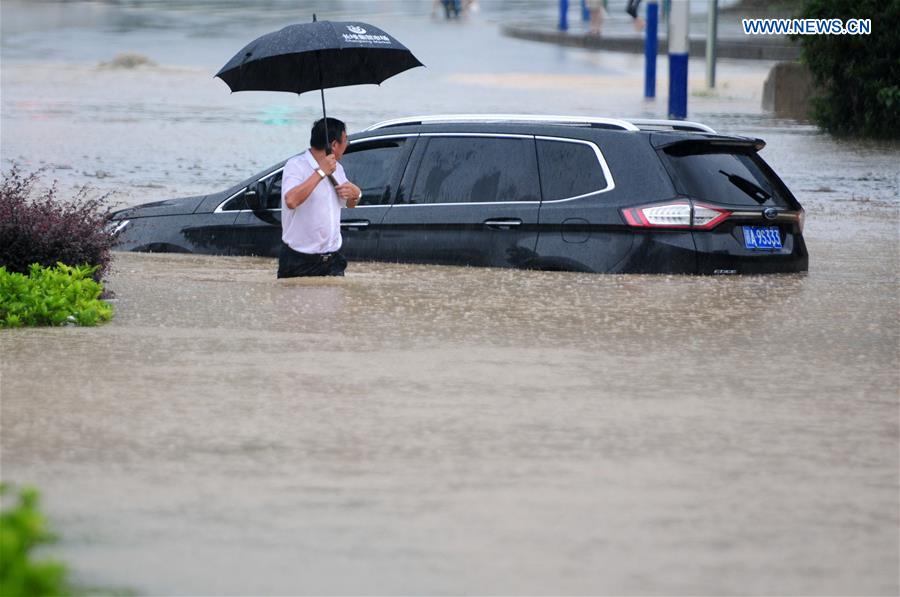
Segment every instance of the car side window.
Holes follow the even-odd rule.
[[[593,146],[584,143],[538,139],[537,144],[538,161],[540,166],[541,186],[544,201],[567,199],[581,196],[605,189],[608,185],[597,154]]]
[[[389,185],[390,179],[395,169],[397,160],[400,156],[406,139],[402,138],[376,140],[370,142],[360,141],[351,145],[341,159],[341,163],[348,179],[362,189],[362,197],[358,205],[379,205],[388,201],[390,193]]]
[[[483,203],[521,201],[539,201],[538,190],[539,186],[532,138],[483,137],[473,136],[445,137],[429,137],[407,202],[415,204],[462,203]]]
[[[227,201],[222,206],[221,211],[241,211],[250,209],[250,201],[256,197],[256,191],[249,189],[245,189]]]
[[[246,210],[250,209],[248,202],[248,190],[244,188],[244,190],[230,199],[221,206],[221,211],[225,212]]]

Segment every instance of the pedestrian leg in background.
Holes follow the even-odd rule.
[[[460,11],[460,0],[441,0],[444,8],[445,13],[445,17],[448,19],[459,17]]]
[[[597,36],[601,35],[605,14],[605,10],[606,0],[587,0],[587,6],[590,13],[590,23],[589,34]]]

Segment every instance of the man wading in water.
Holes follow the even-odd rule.
[[[278,278],[309,276],[343,276],[347,261],[339,252],[342,242],[340,227],[340,211],[342,207],[354,208],[361,197],[361,189],[349,182],[339,161],[348,147],[346,127],[342,121],[327,117],[327,138],[326,133],[326,118],[316,121],[311,130],[310,149],[286,161],[282,179],[282,243],[279,259]],[[330,139],[332,154],[326,155],[326,138]],[[337,182],[337,186],[332,186],[331,177]]]

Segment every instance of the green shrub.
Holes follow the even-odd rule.
[[[26,274],[33,262],[49,268],[59,262],[72,266],[89,265],[100,266],[93,275],[98,282],[102,279],[110,260],[110,250],[116,240],[106,227],[110,216],[110,207],[106,205],[107,196],[91,198],[92,190],[85,186],[66,197],[60,197],[55,182],[49,189],[41,190],[37,186],[39,171],[26,176],[15,163],[8,172],[4,172],[0,181],[0,266],[6,267],[8,271]]]
[[[872,28],[870,35],[809,35],[799,36],[802,52],[802,59],[809,67],[820,93],[813,101],[812,116],[821,127],[834,134],[889,138],[900,138],[900,2],[894,0],[887,2],[872,0],[804,0],[800,18],[828,19],[871,18]]]
[[[46,268],[35,264],[31,265],[29,276],[13,272],[8,272],[5,267],[0,267],[0,328],[9,327],[76,324],[86,326],[91,326],[110,319],[112,315],[112,306],[99,299],[104,287],[92,278],[97,268],[85,266],[73,267],[58,263],[56,268]]]
[[[4,506],[0,512],[0,594],[5,597],[52,596],[69,595],[70,591],[66,579],[67,571],[64,565],[52,560],[35,561],[32,551],[35,547],[53,542],[55,538],[48,530],[46,519],[39,509],[39,494],[34,488],[24,488],[19,491],[17,504],[9,507]],[[5,496],[9,488],[6,484],[0,484],[0,496]]]

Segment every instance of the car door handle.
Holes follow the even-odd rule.
[[[523,223],[521,219],[511,218],[506,219],[493,219],[484,221],[484,225],[489,228],[499,230],[508,230],[519,226]]]
[[[341,228],[344,229],[345,228],[351,230],[360,230],[364,229],[368,227],[370,223],[368,220],[350,220],[346,221],[341,221]]]

